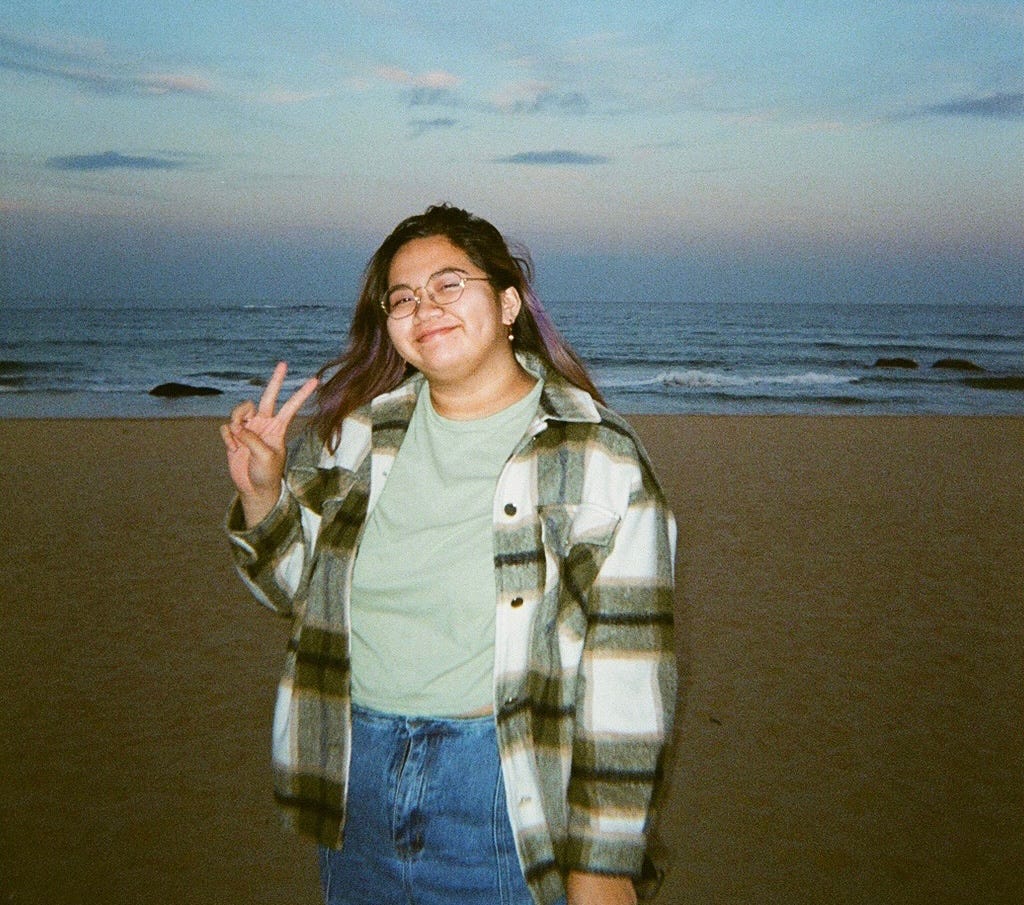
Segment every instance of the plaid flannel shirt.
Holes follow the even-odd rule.
[[[494,703],[502,772],[521,865],[536,902],[546,905],[564,895],[564,877],[571,870],[638,876],[644,861],[650,809],[676,704],[676,669],[672,637],[675,523],[639,440],[623,420],[529,357],[521,362],[546,381],[535,418],[500,474],[493,502],[496,615]],[[260,602],[294,621],[273,720],[273,764],[276,799],[291,827],[333,848],[342,845],[350,737],[349,598],[352,569],[366,515],[378,497],[407,430],[422,379],[419,373],[346,418],[333,454],[309,431],[290,444],[286,477],[277,506],[261,523],[246,531],[237,500],[226,521],[238,573]]]

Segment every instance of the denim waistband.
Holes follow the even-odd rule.
[[[475,717],[454,717],[414,716],[384,712],[353,703],[352,708],[352,720],[382,728],[390,728],[400,732],[419,732],[441,735],[484,735],[495,731],[495,719],[493,713]]]

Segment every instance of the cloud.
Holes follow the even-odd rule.
[[[395,67],[379,67],[376,75],[385,82],[402,86],[402,96],[409,107],[436,106],[456,106],[454,92],[462,80],[448,72],[437,70],[419,74],[415,74]]]
[[[495,107],[502,112],[513,114],[531,114],[549,112],[580,115],[586,114],[590,109],[590,102],[587,96],[578,91],[559,91],[547,84],[535,82],[526,82],[518,84],[506,86],[494,101]]]
[[[497,159],[497,163],[547,166],[576,165],[584,166],[604,164],[610,162],[610,158],[600,155],[587,154],[569,150],[553,150],[549,151],[535,151],[523,152]]]
[[[20,63],[27,65],[60,62],[68,64],[78,64],[94,62],[106,56],[107,48],[103,42],[95,40],[86,40],[70,36],[42,38],[26,38],[7,31],[0,31],[0,61],[13,67]]]
[[[417,75],[395,67],[380,67],[377,71],[378,76],[388,82],[418,88],[441,90],[452,90],[460,84],[460,78],[450,73],[437,70]]]
[[[115,151],[102,152],[104,153],[61,156],[49,158],[46,163],[47,168],[60,171],[85,172],[116,169],[139,170],[171,170],[180,169],[185,166],[184,161],[164,157],[123,155]]]
[[[1024,92],[1003,92],[980,98],[965,98],[925,107],[922,112],[926,115],[957,116],[980,118],[1014,119],[1024,117]]]
[[[451,105],[455,102],[451,92],[446,89],[422,87],[413,87],[403,91],[402,95],[407,105],[412,107]]]
[[[309,91],[303,92],[282,88],[270,88],[260,93],[256,99],[261,103],[276,106],[287,106],[305,103],[310,101],[323,99],[328,96],[327,92],[319,91]]]
[[[200,95],[212,93],[214,89],[213,83],[202,77],[194,74],[160,74],[142,76],[133,80],[143,92],[150,94],[191,94]]]
[[[438,117],[431,119],[423,119],[413,120],[411,123],[413,137],[418,137],[428,132],[449,129],[457,126],[457,120],[446,117]]]
[[[114,59],[103,43],[83,41],[70,37],[54,39],[23,38],[0,31],[0,69],[65,81],[96,92],[110,94],[137,94],[157,96],[173,94],[204,95],[213,92],[214,87],[208,79],[191,72],[145,72],[130,62]]]

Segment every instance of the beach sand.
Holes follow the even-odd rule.
[[[684,676],[677,744],[657,831],[667,874],[658,902],[671,903],[1019,903],[1024,900],[1024,695],[1024,418],[643,416],[633,418],[663,480],[680,526],[678,611]],[[232,572],[220,520],[231,493],[215,421],[185,419],[154,421],[0,421],[0,519],[3,692],[0,727],[0,903],[317,904],[314,849],[278,827],[270,791],[268,725],[288,627],[249,599]]]

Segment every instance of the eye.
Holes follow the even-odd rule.
[[[389,307],[393,308],[400,305],[415,302],[415,297],[410,289],[405,288],[401,288],[392,291],[388,296],[387,300]]]
[[[462,280],[460,275],[454,272],[444,272],[436,277],[434,284],[434,292],[451,293],[461,290],[462,286]]]

